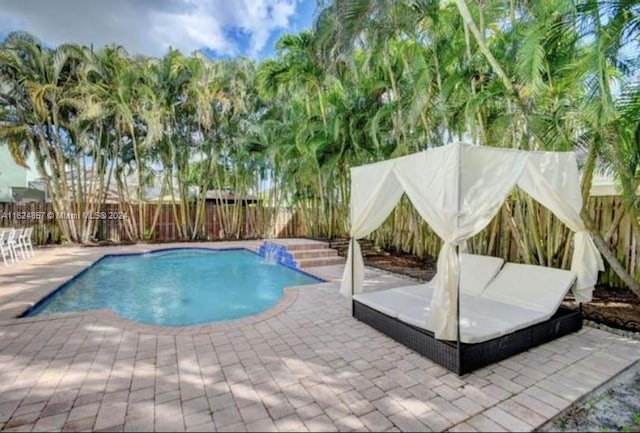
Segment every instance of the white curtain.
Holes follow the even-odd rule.
[[[393,172],[394,160],[390,160],[351,169],[351,227],[350,234],[351,240],[340,289],[340,293],[345,296],[350,296],[361,291],[364,283],[364,264],[358,239],[365,237],[382,224],[398,203],[403,193],[402,189]]]
[[[592,300],[593,288],[597,281],[598,271],[604,271],[604,265],[600,254],[582,220],[580,214],[582,207],[582,197],[580,189],[577,164],[574,152],[531,152],[525,171],[518,182],[518,186],[551,211],[575,233],[574,240],[574,250],[572,258],[571,269],[577,276],[577,280],[574,290],[574,296],[578,302],[588,302]]]
[[[425,318],[427,329],[434,329],[435,338],[453,340],[457,339],[457,304],[459,269],[456,247],[483,229],[495,215],[524,170],[527,154],[522,152],[490,148],[470,147],[460,144],[453,144],[406,157],[398,158],[394,167],[395,174],[407,195],[420,214],[444,242],[438,257],[435,290],[429,313]]]

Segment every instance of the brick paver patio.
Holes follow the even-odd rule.
[[[74,431],[97,430],[120,431],[273,431],[370,431],[475,431],[532,430],[640,359],[640,342],[589,328],[460,378],[350,317],[350,305],[337,292],[341,266],[310,269],[331,282],[290,290],[275,309],[252,318],[208,326],[181,329],[141,326],[104,311],[19,319],[12,318],[105,253],[139,251],[169,246],[138,245],[112,248],[64,248],[36,250],[37,258],[0,269],[0,429],[7,431]],[[405,279],[368,269],[368,285],[373,288],[407,284]],[[200,247],[257,246],[257,242],[196,244]]]

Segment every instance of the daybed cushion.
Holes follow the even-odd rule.
[[[433,279],[428,282],[424,284],[409,286],[405,286],[392,289],[399,293],[402,293],[407,295],[416,297],[428,300],[430,302],[432,298],[434,292],[435,286],[435,280]]]
[[[496,277],[482,292],[481,297],[531,310],[543,312],[550,317],[559,307],[577,277],[571,271],[532,265],[507,263]]]
[[[461,316],[480,321],[480,317],[486,320],[498,320],[504,323],[505,327],[503,331],[506,333],[532,325],[544,319],[546,314],[540,311],[525,308],[482,297],[468,297],[462,296],[460,303]]]
[[[479,295],[498,273],[503,265],[504,260],[500,258],[488,256],[468,254],[465,253],[461,255],[461,270],[460,289],[461,293],[469,295]],[[417,285],[399,288],[400,291],[411,295],[430,298],[431,300],[435,286],[435,276],[430,281],[422,285]]]
[[[460,327],[461,341],[465,343],[473,343],[485,341],[500,336],[508,325],[500,320],[478,314],[467,314],[461,313]],[[415,308],[410,308],[398,314],[398,319],[404,322],[423,329],[432,330],[425,327],[425,309],[419,311]]]
[[[479,295],[483,290],[494,278],[499,273],[505,261],[501,258],[488,256],[468,254],[461,254],[460,290],[462,294],[471,295]]]
[[[391,289],[354,295],[355,300],[387,315],[393,317],[398,317],[399,312],[411,310],[417,308],[424,313],[425,309],[430,302],[430,299],[416,297],[402,292],[397,289]]]
[[[525,309],[511,305],[474,296],[462,295],[461,300],[461,341],[465,343],[475,343],[489,340],[538,322],[544,319],[544,314],[538,311]],[[425,318],[430,306],[430,300],[423,297],[417,297],[403,292],[398,288],[355,295],[354,299],[359,302],[385,314],[417,327],[425,329]]]
[[[475,296],[462,295],[460,301],[460,319],[461,341],[465,343],[477,343],[489,340],[501,336],[546,320],[545,314],[539,311],[530,310]],[[415,305],[407,305],[403,311],[396,311],[398,319],[411,325],[425,329],[425,316],[430,307],[419,308]]]

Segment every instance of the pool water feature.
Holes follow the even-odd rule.
[[[292,253],[288,251],[286,246],[276,243],[265,241],[260,246],[258,249],[257,254],[265,258],[270,263],[277,263],[292,268],[297,268],[298,266]]]
[[[275,306],[282,297],[286,287],[317,283],[322,280],[278,264],[269,263],[263,258],[248,250],[179,249],[140,254],[106,256],[31,309],[26,315],[30,316],[97,309],[110,309],[125,318],[140,323],[165,326],[186,326],[239,318],[259,313]]]

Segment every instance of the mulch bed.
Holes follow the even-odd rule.
[[[436,265],[436,260],[431,258],[421,259],[411,254],[400,252],[394,252],[387,255],[370,255],[364,257],[365,264],[369,266],[375,267],[426,281],[430,280],[435,275]]]
[[[631,331],[640,332],[640,299],[632,292],[626,288],[614,288],[607,286],[600,285],[595,288],[592,302],[583,305],[583,314],[587,319],[616,328]]]

